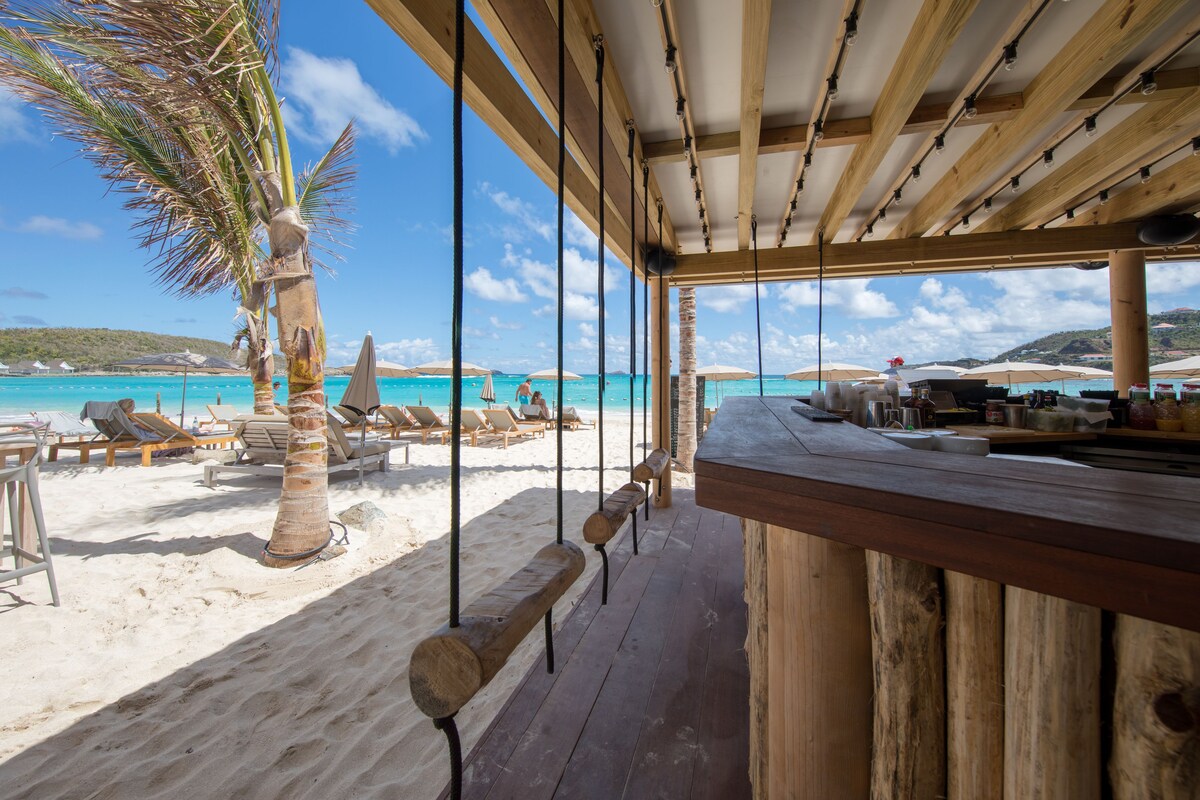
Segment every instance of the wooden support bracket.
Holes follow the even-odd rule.
[[[583,572],[586,558],[579,546],[568,541],[544,546],[525,567],[462,610],[459,627],[444,626],[416,646],[410,661],[410,690],[417,707],[431,719],[451,717],[495,676],[515,649]]]
[[[585,541],[591,544],[605,544],[613,538],[630,514],[646,501],[646,494],[642,487],[634,483],[628,483],[616,491],[604,501],[602,509],[590,515],[584,524],[583,533]]]

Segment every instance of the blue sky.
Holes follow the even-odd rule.
[[[284,3],[282,84],[294,152],[301,163],[317,159],[352,115],[360,126],[354,220],[359,227],[333,271],[318,278],[333,364],[352,362],[364,332],[373,331],[381,358],[409,364],[449,356],[451,193],[450,91],[364,3],[341,3],[335,15],[315,0]],[[40,325],[127,328],[229,340],[236,303],[227,291],[207,298],[179,298],[156,282],[129,229],[133,219],[70,142],[54,139],[35,111],[0,90],[0,153],[5,175],[0,196],[0,327]],[[1107,271],[1054,270],[826,282],[825,358],[886,368],[885,358],[902,354],[909,362],[972,356],[985,358],[1052,330],[1106,326],[1108,321]],[[466,359],[508,373],[545,368],[554,365],[555,200],[550,191],[470,112],[465,122],[467,248]],[[795,283],[765,285],[761,296],[765,372],[781,373],[816,360],[816,286]],[[595,372],[597,342],[596,239],[568,211],[566,365],[576,372]],[[698,360],[754,367],[754,288],[739,286],[698,289]],[[1149,266],[1150,311],[1200,305],[1200,264]],[[628,272],[609,255],[607,314],[609,369],[628,369]]]

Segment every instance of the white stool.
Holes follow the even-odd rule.
[[[21,454],[32,448],[32,454],[25,463],[12,467],[0,466],[0,484],[8,501],[11,538],[11,545],[0,548],[0,555],[12,555],[16,569],[0,571],[0,583],[15,579],[19,582],[24,576],[42,571],[47,573],[53,604],[58,607],[60,603],[38,488],[38,476],[45,436],[45,429],[32,425],[15,425],[11,431],[0,432],[0,452]],[[41,554],[37,555],[23,548],[22,487],[26,494],[36,530]],[[27,566],[20,566],[23,559],[32,563]]]

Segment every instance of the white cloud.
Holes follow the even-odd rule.
[[[599,313],[598,303],[595,298],[575,292],[567,291],[564,294],[564,316],[569,319],[588,320],[598,319]],[[554,303],[535,310],[534,314],[540,317],[552,317],[556,315],[556,307]]]
[[[528,297],[522,292],[516,280],[512,278],[499,279],[492,276],[491,271],[481,266],[465,277],[465,288],[472,293],[484,299],[499,302],[524,302]]]
[[[1172,294],[1182,292],[1200,285],[1200,262],[1182,262],[1167,264],[1148,264],[1146,269],[1147,291],[1149,295]]]
[[[590,250],[596,250],[598,238],[578,216],[568,209],[565,214],[564,221],[564,237],[567,243]]]
[[[289,47],[282,68],[283,87],[287,94],[285,107],[296,135],[315,144],[327,146],[333,142],[348,122],[353,118],[361,135],[381,141],[392,154],[428,138],[419,124],[410,116],[387,101],[363,79],[354,61],[350,59],[318,56],[296,47]]]
[[[817,306],[821,299],[826,307],[839,307],[839,313],[851,318],[862,319],[890,317],[899,315],[899,309],[884,293],[870,289],[871,279],[844,279],[826,281],[822,293],[815,282],[785,284],[778,289],[782,305],[787,310],[794,311],[801,307]]]
[[[489,318],[490,323],[494,329],[503,330],[520,330],[525,327],[520,323],[506,323],[496,316],[494,315]]]
[[[16,141],[33,141],[31,121],[23,113],[26,103],[3,87],[0,87],[0,144]]]
[[[595,337],[597,334],[597,330],[596,326],[588,322],[581,322],[578,326],[581,336],[590,337]]]
[[[747,303],[753,303],[755,296],[755,289],[753,285],[741,284],[737,285],[710,287],[698,287],[696,293],[696,302],[702,307],[707,308],[718,313],[739,313]],[[759,285],[759,300],[765,300],[770,294],[768,287]]]
[[[480,191],[487,195],[500,210],[517,222],[517,226],[507,225],[502,227],[501,232],[503,238],[515,241],[523,241],[531,234],[550,242],[555,233],[555,226],[539,216],[532,204],[495,187],[485,181],[480,186]]]
[[[385,360],[389,360],[411,365],[438,359],[442,351],[432,338],[405,338],[396,341],[376,342],[376,349],[378,356]]]
[[[18,225],[17,231],[77,240],[92,240],[100,238],[103,234],[102,229],[97,225],[84,221],[69,221],[63,218],[36,215],[26,220]]]
[[[564,293],[569,294],[585,295],[594,297],[597,293],[597,273],[598,265],[596,260],[585,258],[577,249],[569,248],[564,251]],[[519,264],[519,272],[528,288],[537,296],[547,299],[557,298],[557,264],[550,264],[522,256],[516,259]],[[606,282],[606,293],[619,289],[618,272],[606,264],[605,270]]]

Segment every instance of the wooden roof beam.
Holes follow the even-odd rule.
[[[464,100],[517,156],[552,190],[557,186],[558,139],[556,134],[475,26],[468,19],[465,33]],[[452,5],[428,0],[366,0],[372,8],[447,84],[453,81],[454,17]],[[596,187],[574,158],[567,158],[564,174],[565,202],[593,232],[598,232],[597,220],[600,200]],[[630,229],[619,215],[605,226],[610,251],[626,264],[632,264],[633,254],[629,253]]]
[[[1200,157],[1185,157],[1166,168],[1155,172],[1147,183],[1135,185],[1113,195],[1106,204],[1099,204],[1085,212],[1077,214],[1075,219],[1063,223],[1060,227],[1096,226],[1141,219],[1154,214],[1176,214],[1193,212],[1200,208]]]
[[[1145,106],[1124,120],[1103,136],[1096,139],[1070,160],[1052,169],[1051,173],[979,224],[975,230],[980,233],[1027,227],[1058,216],[1094,194],[1100,188],[1123,179],[1137,170],[1140,165],[1153,162],[1177,149],[1188,141],[1200,126],[1200,90],[1193,90],[1189,96],[1177,102]]]
[[[871,267],[879,270],[878,274],[899,274],[900,270],[911,271],[943,263],[977,263],[983,269],[1015,259],[1034,257],[1053,262],[1088,260],[1115,250],[1150,250],[1136,235],[1136,222],[1085,228],[1054,228],[918,238],[891,241],[883,240],[826,244],[824,250],[824,264],[827,275],[836,275],[839,270],[858,267]],[[673,279],[683,284],[698,278],[726,277],[737,283],[738,275],[754,275],[753,253],[746,251],[724,251],[710,254],[680,255]],[[758,254],[760,275],[817,271],[819,250],[815,245],[761,249]],[[1200,250],[1199,243],[1179,249],[1194,252]]]
[[[750,246],[751,224],[754,208],[758,156],[771,10],[771,0],[742,0],[741,77],[738,195],[738,248],[745,249]]]
[[[890,234],[891,239],[920,236],[936,224],[975,188],[1041,131],[1047,120],[1064,111],[1145,38],[1169,19],[1188,0],[1107,0],[1049,62],[1024,92],[1024,106],[1012,120],[994,125],[969,147],[956,163],[922,198]]]
[[[975,97],[976,115],[970,120],[960,116],[960,121],[977,122],[980,116],[979,88],[990,79],[997,63],[1003,56],[1007,46],[1017,40],[1045,7],[1041,0],[1025,0],[1024,4],[1001,35],[993,44],[954,101],[946,105],[946,109],[930,130],[910,160],[899,173],[890,186],[874,206],[875,210],[890,202],[896,192],[908,182],[914,168],[921,163],[934,145],[936,138],[950,117],[957,112],[970,97]],[[863,235],[868,221],[864,220],[850,238],[856,238]]]
[[[975,8],[980,0],[925,0],[899,53],[871,114],[872,132],[868,140],[856,146],[821,216],[811,241],[814,245],[823,230],[826,241],[832,241],[857,202],[889,150]]]

